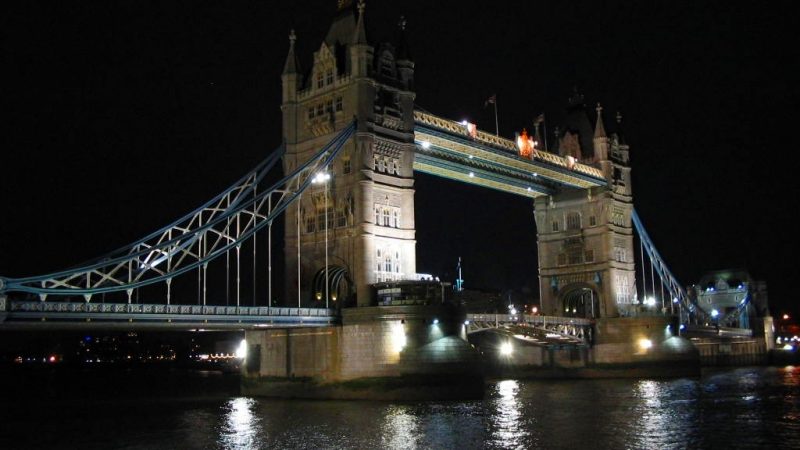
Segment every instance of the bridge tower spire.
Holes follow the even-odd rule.
[[[351,1],[340,1],[336,14],[325,38],[313,55],[313,64],[306,80],[297,83],[294,92],[284,96],[283,116],[286,151],[284,166],[289,169],[303,163],[321,143],[327,142],[355,118],[358,130],[328,170],[330,178],[327,184],[315,185],[305,193],[298,207],[290,208],[286,214],[285,260],[288,268],[297,268],[298,238],[300,250],[300,301],[305,305],[325,305],[326,277],[331,297],[328,304],[369,305],[372,298],[372,285],[377,282],[412,278],[416,272],[416,252],[414,206],[414,175],[413,68],[409,53],[401,54],[392,42],[370,42],[366,33],[364,1],[359,1],[355,12]],[[292,269],[286,281],[286,298],[298,299],[296,270]],[[325,228],[327,222],[329,266],[329,277],[319,275],[325,268]]]

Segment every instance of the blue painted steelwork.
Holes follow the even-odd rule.
[[[539,186],[539,192],[548,193],[554,191],[558,186],[563,185],[580,189],[578,185],[566,183],[562,181],[548,180],[540,176],[535,177],[530,175],[544,169],[557,172],[567,177],[579,179],[597,186],[603,186],[607,184],[606,180],[597,178],[564,168],[521,157],[514,153],[497,149],[493,147],[467,139],[459,135],[417,124],[414,129],[421,132],[452,141],[460,144],[505,157],[514,159],[530,164],[530,171],[512,170],[508,167],[502,167],[501,171],[508,171],[526,182],[525,187],[533,185]],[[467,155],[437,146],[432,144],[430,148],[459,159],[466,159]],[[478,162],[491,166],[497,166],[494,162],[474,158],[470,161]],[[416,140],[417,147],[421,146],[422,141]]]
[[[83,328],[101,327],[120,323],[126,327],[167,328],[200,328],[229,329],[285,327],[298,326],[308,327],[329,326],[340,322],[336,310],[313,308],[212,306],[190,305],[140,304],[21,301],[0,302],[0,328],[45,328],[76,327],[76,322]]]
[[[653,267],[656,271],[667,289],[672,299],[677,299],[680,305],[681,323],[687,322],[693,320],[705,320],[709,318],[704,311],[695,304],[689,296],[684,288],[672,273],[657,250],[645,229],[635,209],[632,209],[632,221],[650,261]]]
[[[170,282],[172,278],[205,265],[234,248],[238,248],[258,231],[269,225],[310,186],[313,175],[319,170],[329,165],[355,130],[354,121],[306,162],[272,186],[258,190],[258,184],[283,154],[282,150],[273,153],[235,184],[193,212],[165,227],[130,245],[117,250],[102,258],[72,269],[44,275],[21,278],[0,278],[0,293],[19,292],[38,294],[44,300],[47,295],[69,296],[83,295],[88,302],[93,294],[116,292],[127,292],[129,300],[134,289],[160,282]]]

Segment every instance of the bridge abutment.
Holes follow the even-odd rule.
[[[477,398],[483,397],[483,377],[478,352],[466,342],[464,325],[465,313],[447,305],[371,307],[343,309],[342,325],[323,328],[304,328],[246,331],[246,337],[249,353],[242,376],[242,391],[248,395],[296,398],[398,399]]]

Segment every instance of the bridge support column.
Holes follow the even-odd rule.
[[[465,340],[463,312],[444,305],[428,306],[378,307],[351,308],[343,310],[343,325],[317,328],[299,328],[247,331],[248,357],[243,370],[242,388],[243,394],[279,397],[312,398],[393,399],[477,398],[483,397],[483,375],[478,353]]]

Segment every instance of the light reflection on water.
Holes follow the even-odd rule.
[[[257,439],[261,433],[260,419],[255,415],[253,410],[257,403],[257,401],[251,398],[239,397],[230,400],[224,409],[226,420],[226,425],[222,428],[219,441],[222,448],[229,449],[250,449],[258,446]]]
[[[0,448],[182,448],[257,449],[278,448],[335,449],[426,449],[430,448],[547,449],[787,448],[800,448],[800,368],[743,368],[707,372],[702,379],[652,380],[504,380],[490,385],[484,401],[393,403],[386,402],[277,400],[240,397],[217,399],[140,399],[120,401],[100,401],[87,405],[81,401],[30,405],[30,411],[1,407]]]

